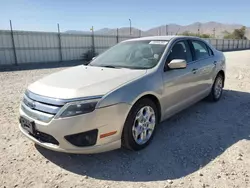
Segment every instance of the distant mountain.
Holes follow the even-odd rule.
[[[116,29],[105,28],[98,30],[94,31],[96,35],[97,34],[110,35],[117,35],[117,27]],[[130,28],[128,27],[123,27],[118,29],[118,33],[119,35],[128,36],[130,35]],[[91,31],[85,31],[71,30],[67,30],[69,31],[65,31],[65,33],[72,34],[91,34]],[[143,33],[145,33],[145,32],[140,30],[140,29],[135,28],[131,28],[131,34],[134,36],[138,36]]]
[[[239,29],[244,25],[238,24],[226,24],[215,22],[208,22],[204,23],[196,22],[195,23],[188,25],[184,25],[170,24],[158,26],[145,31],[135,28],[131,28],[131,32],[133,36],[140,36],[161,35],[173,35],[182,33],[186,31],[197,33],[199,28],[201,34],[202,33],[211,34],[211,35],[215,33],[216,37],[219,38],[223,38],[223,32],[226,31],[231,32],[235,29]],[[105,28],[98,30],[95,31],[95,34],[116,35],[117,33],[117,29]],[[120,35],[130,36],[130,28],[128,27],[122,27],[124,28],[119,28],[118,33]],[[89,31],[81,31],[69,30],[65,33],[81,34],[88,33],[92,33]],[[246,35],[250,40],[250,28],[248,27],[247,28]]]
[[[72,34],[90,34],[90,32],[88,31],[84,31],[72,30],[68,30],[66,31],[65,32],[65,33]]]

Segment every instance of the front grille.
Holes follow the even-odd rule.
[[[34,119],[44,122],[48,122],[54,117],[64,104],[63,103],[59,103],[59,101],[60,100],[51,98],[38,95],[33,93],[29,91],[26,91],[24,96],[23,99],[21,106],[22,109],[26,114]]]
[[[50,135],[39,131],[35,131],[35,133],[33,134],[29,134],[34,137],[38,140],[45,143],[50,143],[55,145],[59,145],[59,143],[54,137]]]
[[[23,101],[25,105],[32,109],[33,109],[43,112],[51,114],[55,114],[59,111],[60,107],[61,106],[56,106],[49,104],[44,104],[43,102],[39,101],[37,101],[33,100],[25,95],[24,96]]]

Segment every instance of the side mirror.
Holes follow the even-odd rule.
[[[168,65],[169,68],[172,69],[182,69],[186,68],[187,64],[186,60],[182,59],[173,59]]]

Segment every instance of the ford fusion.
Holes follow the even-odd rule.
[[[159,123],[204,98],[216,102],[221,98],[225,77],[225,56],[204,40],[194,37],[172,36],[157,36],[134,39],[121,42],[95,58],[87,65],[80,65],[57,72],[43,78],[30,85],[25,92],[20,107],[20,122],[19,127],[22,133],[37,144],[52,150],[73,153],[97,153],[112,150],[123,147],[133,150],[139,150],[146,147],[151,141]]]

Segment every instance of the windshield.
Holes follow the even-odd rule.
[[[153,67],[156,66],[160,59],[168,42],[169,41],[158,41],[147,40],[143,41],[134,41],[124,42],[114,46],[107,51],[102,54],[92,61],[89,65],[92,66],[98,66],[116,68],[120,68],[143,69],[148,69]]]

